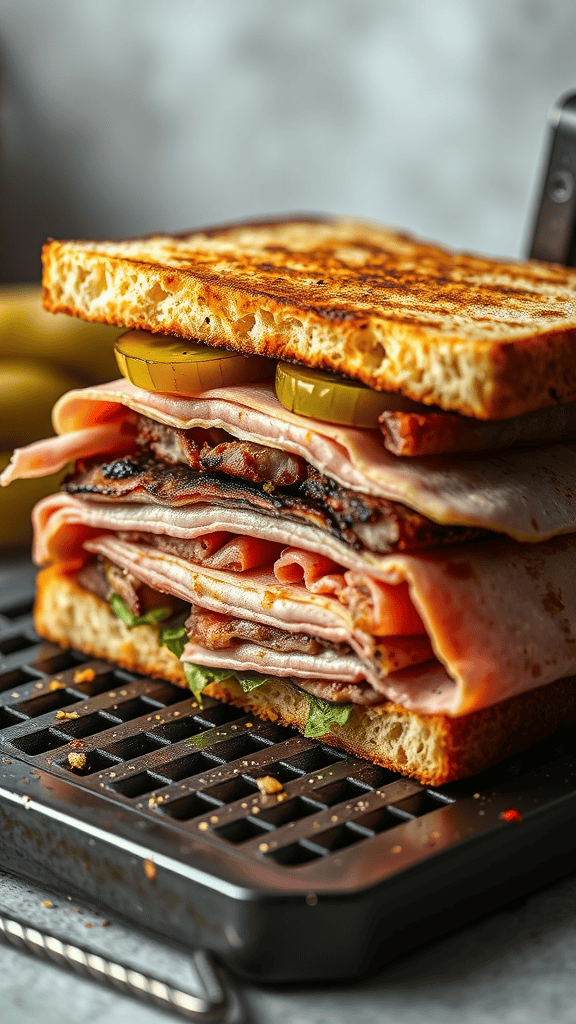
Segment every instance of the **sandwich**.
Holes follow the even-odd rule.
[[[431,785],[476,773],[576,717],[576,270],[533,262],[507,263],[449,251],[372,224],[349,220],[295,217],[118,242],[49,242],[44,249],[44,306],[125,329],[115,346],[121,379],[63,395],[53,413],[56,436],[16,451],[1,481],[52,473],[72,463],[60,492],[41,501],[34,511],[34,558],[40,566],[34,623],[42,637],[192,689],[196,701],[213,696]]]

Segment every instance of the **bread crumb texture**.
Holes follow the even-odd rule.
[[[375,388],[399,391],[413,399],[481,418],[504,418],[576,398],[576,270],[533,261],[506,262],[448,250],[368,222],[304,218],[236,225],[188,233],[112,242],[54,241],[44,246],[44,305],[53,312],[64,311],[88,320],[194,338],[247,353],[259,353],[343,372]]]

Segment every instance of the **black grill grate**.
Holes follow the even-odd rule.
[[[7,781],[0,802],[13,843],[0,845],[0,856],[7,867],[71,881],[80,863],[79,884],[114,908],[175,938],[206,942],[252,976],[307,977],[352,973],[356,960],[336,956],[325,929],[340,930],[347,950],[354,941],[350,898],[357,914],[366,896],[370,935],[374,932],[375,891],[379,891],[382,907],[390,907],[393,880],[395,898],[415,866],[421,874],[404,896],[403,917],[426,876],[428,891],[451,891],[455,868],[446,866],[433,887],[422,865],[448,864],[450,851],[471,845],[499,837],[491,864],[505,865],[511,835],[516,845],[525,829],[502,824],[499,810],[520,801],[524,813],[546,809],[575,794],[574,728],[478,778],[438,789],[418,783],[210,699],[200,708],[187,691],[39,641],[33,629],[30,600],[17,593],[0,600],[0,752]],[[329,956],[316,956],[312,965],[287,954],[277,930],[282,927],[283,900],[296,900],[298,906],[314,907],[323,891],[328,897],[321,941],[333,951]],[[260,934],[248,941],[237,921],[238,903],[223,894],[232,880],[263,905],[272,899],[273,917],[258,918]],[[142,857],[157,865],[168,855],[173,866],[164,872],[162,889],[142,892]],[[125,852],[137,841],[141,854],[122,865],[120,891],[110,862],[112,845]],[[254,948],[276,927],[276,951],[255,958]],[[261,793],[257,780],[269,775],[282,784],[280,793]],[[37,809],[37,838],[30,847],[30,813],[19,822],[22,809]],[[446,926],[446,901],[432,912],[435,933]],[[342,922],[326,924],[333,898],[340,899]],[[527,768],[540,768],[537,789],[526,784]],[[187,907],[185,926],[174,922],[175,904]],[[394,926],[395,951],[412,943]],[[210,882],[192,882],[188,872],[200,866]],[[471,899],[466,917],[487,907],[485,890],[477,908]],[[551,785],[547,771],[550,766],[565,777]],[[213,911],[219,921],[207,930],[203,924]],[[513,894],[510,878],[500,898]],[[472,874],[476,883],[483,873],[477,864]],[[392,955],[379,942],[379,957]],[[245,922],[252,919],[244,901]],[[201,913],[197,904],[209,899]]]

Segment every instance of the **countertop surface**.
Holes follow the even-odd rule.
[[[519,1024],[576,1021],[576,877],[570,877],[547,887],[389,965],[357,983],[262,988],[233,981],[241,1002],[243,1018],[256,1024],[275,1024],[284,1020],[297,1024],[407,1024],[420,1021],[429,1024]],[[2,1024],[134,1024],[155,1024],[180,1019],[0,942],[0,1000]],[[0,873],[0,915],[21,919],[80,945],[88,944],[113,959],[131,958],[156,970],[160,976],[186,980],[187,959],[109,918],[104,929],[102,916],[88,905]],[[0,562],[0,588],[9,587],[12,573],[22,569],[22,562]]]
[[[495,913],[385,968],[358,983],[335,986],[261,988],[235,983],[245,1010],[244,1019],[255,1024],[390,1024],[534,1024],[576,1021],[576,878],[570,878],[539,892],[521,903]],[[0,944],[0,999],[2,1024],[158,1024],[179,1019],[12,948]],[[133,932],[127,940],[125,928],[113,921],[102,931],[102,920],[83,906],[3,875],[0,879],[0,913],[11,913],[53,931],[64,926],[70,941],[81,942],[85,924],[93,925],[89,936],[104,945],[109,956],[147,953],[147,941]],[[174,962],[169,950],[154,958],[159,971]],[[40,904],[51,896],[54,905],[48,909]],[[84,911],[70,920],[75,909]]]

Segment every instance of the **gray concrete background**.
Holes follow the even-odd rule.
[[[155,230],[174,230],[253,214],[300,209],[355,213],[398,225],[455,246],[512,256],[522,253],[533,189],[538,176],[547,111],[559,94],[576,86],[576,4],[569,0],[165,0],[0,0],[1,107],[1,270],[4,280],[33,279],[39,274],[38,252],[45,236],[120,237]]]

